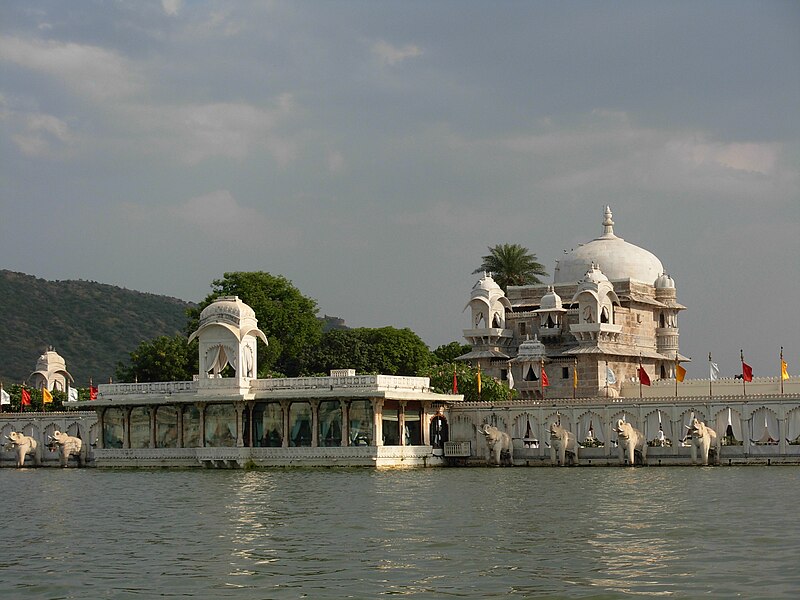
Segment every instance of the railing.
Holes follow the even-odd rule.
[[[310,377],[263,379],[251,381],[251,389],[264,391],[277,390],[307,390],[311,389],[344,390],[350,389],[375,390],[397,389],[412,391],[428,391],[430,386],[429,378],[423,377],[409,377],[378,375],[357,375],[349,376]]]
[[[162,394],[185,393],[193,393],[197,391],[198,387],[198,381],[181,381],[177,382],[160,382],[136,383],[100,384],[98,388],[99,395],[104,397],[115,396],[119,396],[129,394]]]

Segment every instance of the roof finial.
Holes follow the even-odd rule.
[[[604,219],[603,223],[604,229],[604,236],[614,236],[613,228],[614,222],[612,217],[612,213],[609,205],[606,205],[604,213]]]

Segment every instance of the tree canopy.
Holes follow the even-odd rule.
[[[435,391],[441,393],[453,393],[454,372],[457,384],[457,393],[463,394],[466,401],[501,402],[511,399],[518,392],[509,389],[507,385],[492,377],[482,374],[480,394],[478,390],[478,370],[463,362],[455,362],[453,363],[441,363],[424,370],[418,374],[430,378],[431,388]]]
[[[506,292],[509,285],[529,285],[542,283],[540,276],[549,276],[542,264],[538,262],[536,255],[531,253],[527,248],[518,244],[499,244],[488,248],[489,254],[482,257],[483,264],[472,273],[489,272],[493,273],[493,278],[502,289]]]
[[[189,381],[198,371],[198,343],[187,344],[186,336],[179,334],[172,337],[166,336],[161,336],[148,341],[142,341],[136,349],[130,353],[130,367],[121,362],[118,364],[115,375],[118,380],[129,382],[138,381],[143,382],[166,381]]]
[[[400,375],[415,376],[431,363],[432,355],[425,343],[410,329],[398,329],[391,326],[381,328],[358,328],[346,330],[332,330],[325,333],[317,346],[309,347],[304,357],[302,371],[308,374],[327,374],[332,369],[353,368],[359,373],[377,373],[389,375]]]
[[[288,279],[265,272],[227,272],[223,277],[212,282],[212,291],[200,305],[188,311],[189,319],[187,335],[196,330],[202,310],[220,296],[237,296],[254,310],[260,328],[268,338],[269,346],[258,343],[258,377],[277,371],[293,377],[300,372],[299,358],[305,350],[318,344],[322,335],[322,325],[317,316],[318,307],[316,301],[303,295]]]

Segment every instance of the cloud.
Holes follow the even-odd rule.
[[[0,36],[0,61],[6,62],[49,75],[60,81],[76,94],[100,102],[129,97],[140,91],[142,86],[141,75],[135,64],[114,52],[95,46],[83,44],[23,39],[18,37]]]
[[[381,40],[372,45],[371,50],[378,58],[382,64],[392,66],[399,64],[407,59],[422,56],[423,50],[416,45],[410,44],[400,47],[394,46],[385,41]]]
[[[177,16],[180,11],[182,7],[182,0],[162,0],[162,7],[164,11],[168,15],[173,16]]]
[[[24,119],[26,131],[12,135],[12,139],[23,154],[30,157],[46,157],[53,156],[57,150],[62,150],[73,143],[74,137],[66,123],[54,116],[40,113],[30,113]]]

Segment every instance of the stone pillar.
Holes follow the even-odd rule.
[[[383,446],[382,421],[382,417],[383,399],[372,398],[371,401],[373,405],[373,418],[374,420],[373,425],[375,441],[375,446]]]
[[[341,446],[349,446],[349,411],[350,405],[349,401],[340,400],[340,404],[342,415],[342,437]]]
[[[177,446],[181,448],[185,447],[184,440],[183,412],[184,407],[183,405],[176,405],[177,415]]]
[[[123,414],[123,448],[130,449],[130,415],[133,407],[125,407]]]
[[[248,438],[247,443],[248,447],[253,447],[254,424],[253,418],[254,406],[255,402],[250,400],[247,404],[248,418],[249,425]]]
[[[430,433],[430,421],[435,414],[431,414],[431,401],[425,401],[421,403],[421,439],[422,446],[423,445],[431,446]]]
[[[752,415],[746,419],[743,413],[740,420],[743,439],[743,444],[742,449],[744,454],[749,454],[750,450],[750,441],[751,431],[750,422],[752,418]]]
[[[406,445],[405,432],[405,408],[408,402],[404,401],[400,401],[398,404],[398,424],[400,443],[401,447]]]
[[[285,400],[281,400],[280,403],[282,411],[282,447],[286,448],[289,447],[289,422],[288,424],[289,416],[289,402]]]
[[[602,425],[605,436],[604,456],[610,457],[612,448],[611,433],[613,426],[609,421],[609,413],[608,408],[605,408],[602,415],[603,421]]]
[[[102,449],[104,448],[104,421],[106,409],[102,407],[102,409],[97,410],[97,421],[98,433],[97,448]],[[91,443],[91,440],[88,441]]]
[[[320,399],[311,399],[310,402],[312,417],[311,427],[312,429],[312,434],[311,447],[319,447],[319,409]]]
[[[234,402],[233,404],[236,416],[236,447],[240,447],[240,448],[244,446],[243,433],[243,417],[245,406],[243,402]]]
[[[199,434],[200,438],[199,443],[199,447],[205,447],[205,403],[197,403],[196,407],[197,406],[199,414]]]
[[[149,448],[156,448],[156,413],[157,407],[151,406],[149,409],[150,432]]]
[[[787,451],[788,425],[788,419],[784,418],[782,419],[778,418],[779,437],[779,452],[781,455],[785,455]]]

